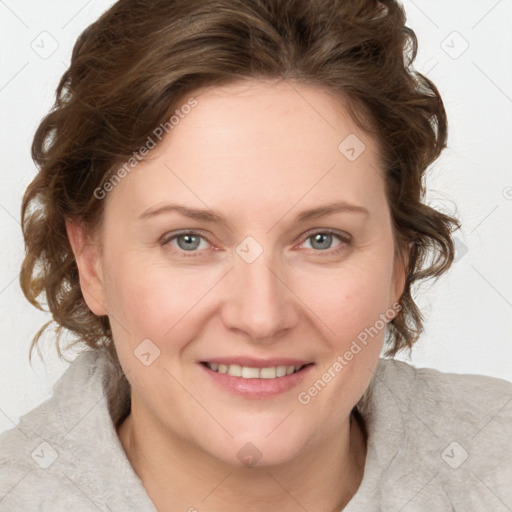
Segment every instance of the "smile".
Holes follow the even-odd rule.
[[[294,359],[281,359],[264,361],[250,358],[219,359],[212,361],[204,361],[199,364],[207,378],[215,385],[228,392],[249,399],[261,399],[275,397],[296,387],[313,371],[315,363]]]
[[[306,365],[284,365],[272,366],[260,368],[244,366],[238,364],[206,363],[204,363],[210,370],[223,374],[227,374],[233,377],[240,377],[244,379],[270,379],[281,378],[299,371]]]

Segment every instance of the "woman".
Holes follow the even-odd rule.
[[[75,45],[71,64],[58,86],[56,105],[36,131],[32,154],[41,171],[28,188],[23,202],[23,227],[27,251],[20,278],[25,295],[36,306],[43,295],[59,328],[68,330],[88,346],[59,380],[52,398],[22,418],[18,427],[0,436],[2,458],[1,503],[8,510],[146,510],[224,511],[495,510],[510,508],[512,384],[495,378],[446,374],[380,358],[383,348],[389,357],[414,344],[422,330],[422,317],[410,291],[415,283],[444,274],[455,256],[451,234],[459,222],[423,204],[423,173],[446,146],[447,124],[442,101],[434,84],[410,68],[416,52],[415,34],[405,26],[404,10],[394,1],[221,0],[217,2],[121,0],[85,31]]]

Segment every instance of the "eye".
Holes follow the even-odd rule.
[[[310,248],[314,249],[318,252],[327,251],[331,248],[334,239],[338,239],[340,242],[335,249],[329,252],[330,254],[338,252],[346,248],[346,247],[350,242],[350,238],[348,235],[344,235],[328,230],[318,231],[308,235],[304,243],[310,241]]]
[[[163,245],[170,245],[178,250],[191,253],[195,252],[199,252],[198,250],[206,249],[205,244],[208,245],[209,243],[204,237],[194,232],[188,231],[186,232],[176,233],[172,235],[165,236],[160,243]],[[201,246],[201,242],[204,241],[202,248]]]
[[[181,232],[165,235],[159,243],[163,246],[171,246],[176,253],[185,256],[198,256],[212,244],[203,236],[193,231],[183,231]],[[323,252],[330,254],[338,253],[347,248],[350,244],[350,236],[330,230],[323,230],[308,234],[305,240],[301,245],[309,243],[309,248],[318,253]],[[333,249],[332,246],[336,239],[340,242]]]

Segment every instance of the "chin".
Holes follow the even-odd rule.
[[[240,468],[247,467],[277,466],[291,462],[302,454],[308,443],[308,437],[306,432],[293,429],[291,423],[287,429],[284,425],[287,421],[291,421],[292,414],[286,419],[286,415],[271,423],[264,422],[259,429],[255,427],[254,423],[238,425],[236,432],[230,430],[232,437],[223,432],[221,438],[204,440],[204,431],[202,437],[201,448],[215,458],[226,464]]]

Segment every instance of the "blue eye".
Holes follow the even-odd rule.
[[[320,232],[310,236],[305,240],[311,240],[310,245],[315,249],[323,250],[331,248],[331,243],[332,245],[334,235],[331,233],[320,233]]]
[[[165,236],[164,236],[160,242],[162,246],[170,246],[179,254],[183,256],[198,256],[211,245],[206,238],[193,231],[183,231]],[[312,233],[308,235],[302,245],[309,241],[310,249],[319,254],[324,253],[327,255],[337,253],[347,248],[350,243],[350,236],[328,230],[323,230]],[[335,240],[338,239],[338,244],[333,248],[331,247]]]
[[[344,236],[336,232],[328,230],[314,232],[306,237],[304,244],[305,243],[310,240],[310,247],[317,252],[326,252],[327,254],[331,254],[339,252],[345,249],[350,243],[350,237],[347,235]],[[334,250],[331,246],[334,240],[338,238],[339,242]]]
[[[163,245],[169,244],[185,252],[195,252],[199,248],[201,244],[201,240],[207,241],[204,237],[197,234],[193,232],[184,232],[175,234],[164,239],[162,242]],[[176,245],[170,243],[176,241]]]

